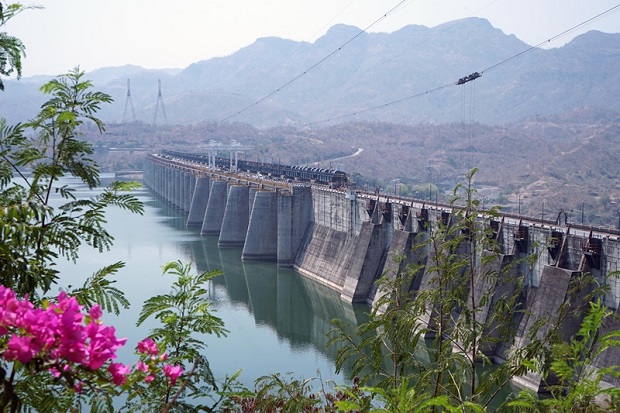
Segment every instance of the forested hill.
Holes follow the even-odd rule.
[[[620,112],[620,34],[608,34],[592,31],[578,37],[566,45],[552,43],[553,49],[535,49],[513,59],[509,59],[531,47],[512,35],[507,35],[484,19],[468,18],[429,28],[412,24],[392,33],[364,33],[325,61],[279,92],[231,119],[260,127],[286,124],[301,125],[358,112],[339,121],[376,121],[406,124],[455,122],[465,119],[490,124],[510,122],[534,115],[553,115],[584,107],[598,107]],[[127,100],[127,79],[131,79],[132,100],[138,121],[153,123],[157,98],[157,80],[161,79],[168,123],[190,123],[221,120],[240,111],[284,85],[326,57],[359,33],[360,29],[352,26],[336,25],[314,43],[299,42],[277,38],[263,38],[229,56],[199,61],[182,70],[148,70],[134,66],[99,69],[88,74],[97,88],[113,95],[115,103],[102,111],[103,120],[110,121],[132,120],[131,110],[124,111]],[[32,117],[43,99],[37,89],[45,79],[38,77],[6,82],[6,91],[0,97],[0,114],[14,122]],[[460,78],[481,71],[481,78],[461,86],[452,85]],[[369,108],[402,99],[406,99],[378,110],[363,111]],[[423,93],[445,85],[451,85],[431,93]]]

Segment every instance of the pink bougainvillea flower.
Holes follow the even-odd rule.
[[[165,375],[170,378],[170,383],[171,385],[175,385],[178,378],[183,372],[183,370],[180,365],[174,365],[176,366],[169,365],[165,365],[163,369]]]
[[[6,360],[11,361],[17,360],[24,364],[30,362],[42,349],[38,342],[33,337],[12,335],[7,344],[7,348],[3,355]]]
[[[147,338],[142,341],[139,342],[137,346],[137,351],[142,354],[156,355],[160,352],[159,351],[155,342],[150,338]]]
[[[99,304],[94,304],[89,311],[89,317],[90,315],[92,321],[99,321],[102,316],[102,312],[101,308]]]
[[[45,301],[40,308],[36,308],[27,298],[19,299],[13,290],[0,285],[0,336],[4,336],[0,350],[0,358],[11,362],[16,361],[26,364],[31,363],[48,367],[49,374],[59,379],[66,374],[74,375],[75,391],[81,391],[82,385],[77,372],[81,372],[80,367],[86,367],[92,370],[98,370],[115,358],[117,349],[125,344],[126,338],[117,338],[114,327],[103,325],[100,321],[102,314],[100,305],[93,305],[86,316],[75,297],[70,297],[64,292],[60,293],[56,301]],[[112,382],[116,385],[124,384],[130,371],[129,367],[119,363],[111,363],[107,368],[112,377]],[[142,342],[142,348],[149,354],[158,355],[157,345],[149,339]]]
[[[136,365],[136,370],[146,373],[147,373],[149,369],[148,365],[141,361],[138,361]]]
[[[130,367],[120,363],[111,363],[108,368],[108,372],[110,372],[112,376],[112,380],[115,385],[119,386],[125,383],[127,379],[127,376],[130,372]]]
[[[115,336],[115,331],[114,327],[105,326],[101,324],[91,323],[86,327],[87,335],[89,339],[87,346],[88,360],[85,364],[90,368],[94,370],[99,368],[108,360],[116,358],[116,350],[124,345],[127,338],[119,339]]]

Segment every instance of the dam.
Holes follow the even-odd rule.
[[[230,172],[185,159],[159,155],[148,155],[143,172],[145,185],[187,215],[187,226],[201,227],[201,234],[218,236],[218,245],[242,247],[242,260],[275,260],[279,266],[293,267],[301,274],[328,286],[339,293],[342,300],[373,304],[382,294],[375,281],[383,274],[399,277],[408,262],[426,266],[429,252],[413,246],[425,240],[437,225],[450,226],[456,219],[456,212],[451,206],[419,200],[393,197],[346,188],[332,188],[328,186],[259,176],[242,172]],[[602,302],[618,315],[620,304],[620,284],[616,276],[620,260],[620,233],[612,229],[581,227],[506,214],[492,219],[480,218],[500,246],[489,268],[498,272],[525,257],[535,255],[535,262],[523,261],[510,269],[510,276],[524,280],[526,292],[520,304],[527,315],[518,319],[516,345],[524,345],[531,339],[527,334],[531,326],[546,318],[553,320],[566,300],[581,300],[570,288],[571,281],[587,272],[599,282],[610,286]],[[472,288],[502,294],[502,287],[480,276]],[[613,349],[595,362],[596,366],[619,365],[620,351]],[[506,343],[499,343],[485,351],[491,359],[501,363],[507,348]],[[568,339],[577,332],[581,320],[565,320],[562,325],[562,335]],[[417,289],[431,288],[432,271],[421,271],[414,283]],[[520,384],[540,391],[541,376],[525,375]],[[620,328],[620,322],[605,326],[606,331]],[[546,334],[543,327],[538,334]]]

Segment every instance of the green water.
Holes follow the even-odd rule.
[[[137,328],[135,324],[143,302],[153,295],[167,293],[172,279],[161,275],[161,265],[174,260],[190,263],[195,271],[221,270],[225,273],[208,285],[209,297],[217,316],[221,317],[230,333],[224,338],[208,336],[203,337],[208,346],[206,355],[217,379],[241,370],[240,382],[251,389],[257,377],[272,373],[291,373],[297,378],[310,378],[320,376],[324,382],[346,383],[349,372],[346,368],[343,374],[335,374],[334,362],[337,348],[326,348],[332,318],[338,318],[354,326],[366,321],[367,306],[350,305],[341,301],[339,294],[286,268],[280,268],[273,263],[241,261],[241,248],[218,248],[217,237],[199,235],[199,229],[186,229],[186,216],[162,201],[145,187],[134,193],[145,205],[145,215],[139,216],[114,208],[108,211],[108,229],[116,239],[110,251],[102,253],[83,247],[78,264],[64,262],[59,265],[62,271],[62,286],[82,284],[84,279],[102,266],[123,260],[127,265],[115,278],[119,287],[132,303],[131,308],[122,312],[119,316],[105,315],[104,322],[116,326],[119,336],[128,338],[128,344],[119,352],[120,362],[135,363],[133,352],[136,343],[145,337],[154,323],[150,321]],[[93,192],[77,184],[78,196],[85,197],[93,196]],[[505,388],[498,399],[506,398],[511,389]]]
[[[153,323],[147,323],[137,328],[135,324],[142,304],[150,296],[167,293],[172,278],[161,276],[161,265],[174,260],[191,263],[194,270],[201,271],[220,269],[225,273],[209,285],[209,297],[216,312],[230,332],[226,338],[203,337],[208,346],[207,356],[215,376],[221,378],[242,369],[241,382],[251,388],[256,378],[271,373],[292,373],[299,378],[317,377],[319,371],[322,379],[344,383],[346,374],[336,375],[334,370],[335,348],[326,349],[327,334],[331,328],[331,319],[339,318],[353,325],[365,321],[366,306],[354,306],[342,302],[338,293],[301,276],[291,269],[278,268],[275,263],[241,261],[241,248],[217,248],[217,237],[200,236],[199,229],[188,230],[185,226],[186,215],[174,210],[146,188],[134,193],[145,205],[145,215],[139,216],[114,208],[108,211],[108,229],[116,239],[111,250],[103,253],[82,247],[78,264],[61,263],[62,277],[61,286],[82,284],[84,279],[102,266],[118,261],[125,261],[126,267],[115,277],[118,286],[127,296],[133,305],[118,316],[104,315],[104,322],[116,326],[119,336],[128,337],[128,344],[119,354],[120,360],[127,363],[135,361],[132,350],[137,342],[146,336]],[[94,194],[77,184],[78,196],[88,197]]]

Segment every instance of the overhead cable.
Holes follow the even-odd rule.
[[[403,4],[410,0],[401,0],[397,5],[393,7],[372,23],[327,55],[301,73],[255,102],[236,112],[221,120],[218,123],[226,121],[243,113],[266,100],[292,84],[323,63],[339,52],[345,47],[374,26],[386,18]]]
[[[491,70],[514,59],[535,49],[539,48],[543,45],[552,42],[574,30],[583,26],[619,8],[620,8],[620,4],[618,4],[596,15],[554,36],[527,49],[493,65],[482,71],[481,73]]]
[[[610,8],[548,39],[511,56],[479,72],[475,72],[459,79],[455,82],[450,83],[402,98],[361,110],[313,122],[305,123],[309,125],[330,122],[344,118],[383,108],[409,100],[433,93],[451,86],[461,85],[474,80],[482,76],[482,74],[498,67],[535,49],[539,48],[543,45],[554,41],[570,32],[587,24],[615,10],[620,8],[620,3]]]
[[[256,73],[260,71],[260,75],[262,76],[266,73],[273,73],[277,68],[281,66],[285,63],[295,55],[304,47],[304,43],[300,42],[298,46],[289,54],[285,57],[281,59],[266,70],[255,67],[249,72],[246,76],[250,77]],[[311,35],[310,38],[313,39],[323,30],[327,27],[339,16],[347,9],[357,0],[351,0],[350,2],[325,24]]]

